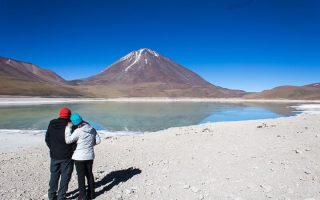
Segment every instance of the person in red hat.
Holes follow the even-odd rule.
[[[72,159],[71,159],[73,152],[74,147],[72,146],[75,144],[66,144],[65,139],[65,130],[67,125],[70,120],[71,112],[68,107],[61,108],[59,113],[59,117],[50,121],[45,137],[45,141],[50,151],[50,158],[51,156],[50,164],[50,177],[48,195],[49,200],[66,200],[66,193],[68,189],[68,185],[72,175],[73,169],[74,164]],[[59,189],[57,188],[59,184]]]

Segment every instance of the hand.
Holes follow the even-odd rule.
[[[73,125],[71,122],[68,122],[67,126],[71,128]]]

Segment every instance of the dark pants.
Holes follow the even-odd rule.
[[[85,161],[75,161],[75,164],[77,172],[78,178],[79,196],[85,199],[88,196],[90,198],[94,197],[95,193],[94,192],[94,177],[92,171],[93,160],[87,160]],[[86,194],[85,180],[85,176],[87,178],[88,186],[88,193]]]
[[[73,169],[73,160],[69,159],[61,160],[52,159],[51,157],[50,170],[51,173],[49,185],[48,196],[49,200],[65,200],[66,198],[66,193],[68,189],[68,185],[71,178],[72,173]],[[58,184],[59,184],[58,196],[57,194]],[[59,178],[60,180],[60,185],[59,182]]]

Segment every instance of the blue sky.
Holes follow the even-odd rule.
[[[8,57],[31,62],[45,68],[51,69],[68,80],[86,77],[98,73],[116,60],[133,50],[146,47],[154,50],[170,58],[194,71],[213,84],[229,88],[242,89],[248,91],[259,91],[281,85],[303,85],[320,81],[320,1],[314,0],[213,0],[180,1],[168,0],[112,0],[108,1],[98,0],[0,0],[0,20],[1,24],[0,39],[0,56]]]

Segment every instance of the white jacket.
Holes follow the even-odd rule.
[[[71,135],[71,129],[68,125],[65,130],[65,140],[67,144],[70,144],[76,141],[77,141],[77,146],[75,151],[73,154],[72,159],[75,160],[93,160],[94,158],[94,147],[95,145],[100,143],[102,141],[101,140],[95,129],[88,124],[87,124],[79,128],[77,128]]]

